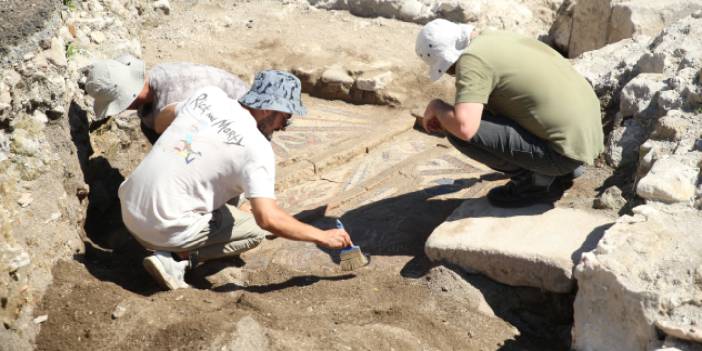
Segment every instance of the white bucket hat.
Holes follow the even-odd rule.
[[[94,98],[94,110],[97,120],[101,120],[107,117],[115,115],[127,109],[140,93],[144,86],[144,62],[128,54],[119,57],[113,60],[103,60],[95,62],[90,69],[85,87],[88,94]]]
[[[415,49],[417,55],[426,63],[430,66],[429,73],[430,79],[434,81],[438,80],[459,58],[463,52],[470,44],[471,36],[474,26],[466,24],[458,24],[442,19],[435,19],[426,24],[419,33],[417,37]]]

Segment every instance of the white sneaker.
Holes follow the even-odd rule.
[[[187,268],[189,264],[188,260],[180,261],[181,262],[174,260],[169,252],[155,251],[153,255],[144,258],[143,263],[144,267],[151,276],[164,288],[172,290],[182,288],[189,288],[190,286],[185,282],[184,277]]]

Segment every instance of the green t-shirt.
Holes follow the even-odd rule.
[[[551,142],[554,150],[568,157],[590,164],[604,149],[599,101],[588,82],[572,68],[569,62],[551,48],[537,40],[502,31],[487,31],[476,37],[456,63],[456,103],[482,103],[491,112],[511,119],[538,137]]]

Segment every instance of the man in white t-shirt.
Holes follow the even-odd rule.
[[[121,185],[119,191],[123,220],[126,226],[142,245],[156,253],[143,259],[145,268],[163,286],[169,289],[188,287],[184,279],[186,269],[201,261],[237,255],[258,245],[269,232],[288,239],[307,241],[329,248],[344,248],[352,244],[348,233],[341,229],[321,230],[300,222],[277,206],[275,199],[275,158],[269,141],[273,132],[284,128],[293,114],[304,115],[305,111],[300,99],[301,87],[299,79],[286,72],[270,70],[258,73],[251,90],[238,101],[229,98],[224,91],[214,86],[200,89],[185,101],[165,107],[156,118],[157,122],[169,125],[142,162]],[[253,216],[234,208],[230,210],[225,205],[226,201],[242,193],[250,200]]]

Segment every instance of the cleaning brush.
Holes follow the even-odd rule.
[[[355,245],[352,245],[348,247],[340,250],[340,266],[343,271],[351,271],[367,265],[368,265],[370,261],[367,256],[363,254],[359,246]],[[338,229],[344,229],[343,225],[339,219],[336,220],[336,225]]]

